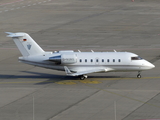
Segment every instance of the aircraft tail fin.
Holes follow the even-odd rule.
[[[13,40],[17,46],[22,55],[25,56],[35,55],[42,54],[45,52],[33,39],[28,35],[30,34],[24,33],[17,33],[5,32],[8,34],[7,37],[12,37]]]

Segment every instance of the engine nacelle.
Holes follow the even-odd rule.
[[[64,53],[62,54],[57,56],[51,57],[50,56],[49,60],[55,62],[57,64],[73,64],[77,62],[77,56],[73,53]]]
[[[77,56],[74,54],[62,54],[61,57],[61,63],[64,64],[72,64],[77,62]]]

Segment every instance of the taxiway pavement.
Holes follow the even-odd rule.
[[[0,3],[0,73],[0,120],[28,120],[30,119],[41,120],[124,120],[151,119],[156,118],[160,118],[160,61],[160,6],[159,0],[136,0],[133,2],[130,0],[1,0]],[[89,50],[100,51],[126,51],[135,53],[152,62],[156,67],[151,70],[142,72],[142,79],[136,79],[137,72],[119,73],[104,73],[90,74],[88,79],[84,80],[79,80],[78,78],[66,76],[64,72],[60,72],[36,67],[24,64],[18,62],[18,57],[21,56],[16,46],[10,38],[7,38],[5,32],[24,32],[29,33],[42,48],[47,51],[72,50],[91,51]]]

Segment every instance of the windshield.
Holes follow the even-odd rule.
[[[131,57],[131,60],[142,60],[142,58],[138,56],[134,57]]]

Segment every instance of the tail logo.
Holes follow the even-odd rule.
[[[27,46],[28,50],[30,50],[32,46],[33,45],[29,44]]]

